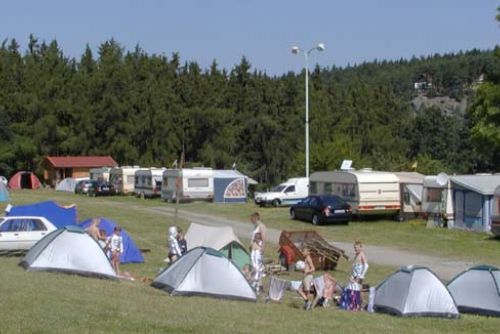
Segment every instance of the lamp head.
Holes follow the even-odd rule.
[[[300,48],[297,46],[292,46],[291,51],[293,54],[298,54],[300,52]]]
[[[320,51],[324,51],[325,49],[325,44],[323,43],[318,43],[318,45],[316,47],[317,50]]]

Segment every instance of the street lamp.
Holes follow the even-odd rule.
[[[307,51],[303,50],[298,46],[292,46],[291,50],[293,54],[299,54],[301,51],[305,57],[305,161],[306,177],[309,177],[309,109],[308,76],[309,68],[308,62],[309,54],[315,50],[321,52],[325,50],[325,46],[323,43],[319,43],[314,47],[313,47]]]

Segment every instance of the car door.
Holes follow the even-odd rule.
[[[30,218],[28,219],[24,219],[22,226],[23,230],[19,232],[20,236],[20,242],[24,246],[20,249],[29,249],[39,240],[45,236],[49,232],[42,220],[35,218]]]
[[[299,219],[307,219],[307,208],[310,198],[308,197],[306,198],[300,202],[294,207],[295,209],[296,218]]]
[[[297,203],[295,193],[295,185],[289,185],[284,191],[284,197],[282,201],[282,203],[287,204],[293,204]]]
[[[18,244],[20,239],[18,230],[20,225],[20,221],[16,219],[5,219],[0,226],[0,251],[6,251],[15,250]]]
[[[319,204],[320,206],[319,199],[319,198],[315,196],[311,197],[307,207],[306,215],[308,220],[311,221],[314,214],[319,214],[315,211],[319,211],[318,208]]]

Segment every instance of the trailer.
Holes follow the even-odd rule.
[[[153,167],[149,168],[139,169],[134,173],[135,180],[134,185],[134,194],[139,197],[143,198],[150,197],[156,197],[161,195],[162,183],[163,172],[165,171],[165,168],[158,168]]]
[[[348,259],[345,251],[330,244],[315,231],[311,230],[301,231],[291,231],[283,230],[279,238],[280,252],[280,257],[282,260],[282,265],[290,270],[298,260],[304,260],[305,257],[303,253],[304,248],[308,248],[310,251],[310,255],[314,265],[317,270],[331,270],[335,269],[341,257]]]
[[[394,174],[399,178],[400,198],[400,212],[399,217],[401,221],[407,218],[417,218],[422,212],[422,197],[423,189],[424,175],[416,172],[395,172]]]
[[[163,182],[161,190],[161,197],[166,201],[173,202],[177,200],[177,194],[179,197],[179,201],[184,202],[195,200],[201,200],[212,201],[214,197],[214,171],[210,168],[185,168],[183,169],[168,169],[163,172]]]
[[[109,175],[109,181],[110,183],[118,194],[131,194],[134,192],[135,180],[135,172],[141,168],[138,166],[122,166],[120,167],[115,167],[111,168]]]
[[[94,180],[104,182],[109,182],[110,170],[112,169],[109,167],[100,167],[98,168],[91,168],[89,171],[91,181],[92,180]]]
[[[310,179],[310,194],[323,195],[338,195],[351,205],[354,215],[390,215],[398,213],[401,207],[400,200],[400,187],[398,177],[393,173],[388,172],[376,171],[367,168],[357,171],[353,170],[343,171],[324,171],[311,174]]]

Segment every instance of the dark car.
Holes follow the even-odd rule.
[[[113,195],[115,194],[115,190],[113,186],[108,182],[92,180],[88,190],[88,196],[96,196]]]
[[[82,180],[78,181],[75,187],[75,193],[80,194],[87,194],[90,186],[91,186],[92,180],[86,179],[87,180]]]
[[[307,221],[311,221],[314,225],[318,225],[322,223],[328,223],[335,222],[347,224],[351,219],[352,213],[351,206],[345,201],[339,197],[334,195],[313,195],[307,197],[303,200],[290,208],[290,215],[291,219],[297,219]]]

